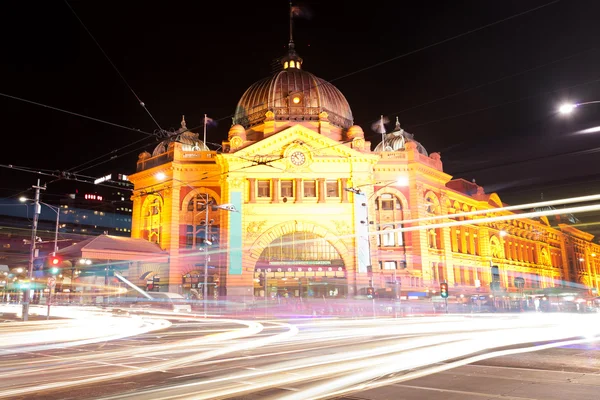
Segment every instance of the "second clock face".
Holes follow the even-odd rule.
[[[303,165],[306,161],[306,157],[304,153],[300,151],[294,151],[290,156],[290,160],[294,165],[299,166]]]

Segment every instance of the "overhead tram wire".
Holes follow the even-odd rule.
[[[465,32],[437,42],[433,43],[372,65],[322,83],[330,83],[365,71],[413,54],[470,34],[501,23],[530,13],[551,5],[561,0],[556,0],[545,4],[510,16]],[[64,0],[66,4],[112,66],[143,108],[144,108],[158,128],[160,133],[165,132],[158,123],[133,89],[127,82],[124,77],[77,14],[67,0]],[[0,93],[0,95],[17,100],[88,119],[129,130],[141,133],[151,137],[159,137],[154,133],[150,133],[91,117],[50,106],[36,102]],[[334,147],[338,145],[345,145],[351,141],[344,141],[324,148]],[[235,114],[230,114],[214,121],[220,121],[231,118]],[[204,127],[204,121],[203,124],[190,128],[185,131],[189,131]],[[97,157],[96,160],[114,153],[114,150],[104,155]],[[144,139],[142,139],[120,148],[121,149],[137,143]],[[369,139],[377,135],[370,135],[364,138]],[[69,170],[79,168],[75,167]]]
[[[323,84],[328,82],[330,83],[365,71],[413,54],[470,34],[501,23],[527,14],[538,10],[558,2],[561,0],[554,0],[554,1],[527,10],[476,28],[451,37],[422,47],[372,65],[341,76],[328,81],[324,81]],[[161,132],[165,132],[156,121],[134,90],[128,83],[115,65],[68,2],[69,1],[65,0],[66,4],[92,39],[131,92],[146,111],[158,127]],[[96,121],[142,133],[156,138],[156,134],[144,132],[138,129],[126,127],[97,119],[79,114],[63,110],[11,96],[5,95],[5,96],[67,113]],[[188,128],[184,131],[189,131],[205,127],[203,122],[202,124],[192,128]],[[229,115],[215,120],[220,121],[228,119],[235,115],[230,113]],[[341,145],[348,143],[350,141],[345,141],[338,144]],[[113,154],[111,152],[105,155]],[[317,84],[315,87],[321,85]],[[365,138],[372,138],[370,136]],[[132,143],[138,143],[138,141]]]
[[[50,172],[44,172],[25,167],[13,166],[15,165],[0,164],[0,168],[4,168],[14,170],[16,170],[29,173],[33,173],[37,175],[52,177],[61,177],[61,179],[73,180],[78,181],[84,183],[95,184],[91,179],[95,179],[95,177],[78,174],[72,174],[72,176],[64,175],[66,176],[61,176],[60,173],[65,171],[60,171],[54,170]],[[95,185],[107,187],[123,189],[123,186],[116,186],[103,183],[99,183]],[[31,189],[27,189],[20,192],[22,193]],[[8,197],[14,197],[13,195]]]
[[[149,133],[138,129],[118,124],[97,118],[74,112],[41,103],[19,97],[3,93],[0,93],[0,96],[16,100],[57,111],[71,115],[98,122],[112,126],[128,130],[139,133],[142,133],[149,136],[155,137],[154,133]]]
[[[330,80],[323,80],[323,82],[311,86],[311,88],[315,88],[321,85],[334,82],[357,74],[388,63],[417,53],[468,35],[516,18],[523,16],[532,12],[537,11],[561,1],[562,0],[554,0],[547,3],[504,18],[481,26],[428,45],[419,48],[368,66]],[[236,114],[230,114],[228,115],[214,120],[216,121],[220,121],[232,118]],[[198,129],[203,127],[204,123],[195,127],[188,128],[187,131]],[[282,100],[286,97],[282,97],[278,100]]]
[[[105,57],[122,80],[137,100],[140,105],[146,112],[158,128],[160,132],[165,132],[160,125],[148,109],[145,104],[129,84],[120,71],[112,61],[108,55],[87,27],[82,20],[71,6],[68,1],[69,0],[64,0],[65,3],[74,15]]]
[[[552,65],[575,57],[589,52],[593,50],[598,50],[598,46],[594,46],[585,50],[542,64],[523,70],[519,72],[504,76],[500,78],[465,89],[457,92],[440,97],[436,99],[432,100],[394,112],[387,114],[390,115],[398,115],[405,112],[429,105],[461,95],[465,93],[498,83],[505,80],[509,79]]]

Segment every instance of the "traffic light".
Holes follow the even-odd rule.
[[[367,291],[366,291],[368,299],[369,298],[373,298],[374,296],[374,287],[369,286],[368,288],[367,286]]]
[[[448,283],[444,283],[446,282],[440,284],[440,294],[442,298],[448,298],[449,293],[448,290]]]
[[[62,264],[62,260],[60,257],[56,256],[51,256],[49,260],[49,265],[52,267],[57,267],[61,265]]]
[[[49,272],[54,275],[58,274],[63,263],[63,259],[61,257],[53,255],[48,258],[48,262]]]

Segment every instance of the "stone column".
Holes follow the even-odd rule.
[[[295,178],[295,202],[298,203],[302,203],[303,195],[303,182],[302,178]]]
[[[279,197],[280,189],[279,178],[273,178],[272,181],[273,190],[272,199],[272,203],[277,203],[280,201]]]
[[[318,203],[324,203],[325,201],[325,179],[323,178],[319,178],[317,179],[318,183]]]
[[[255,203],[256,201],[256,178],[248,178],[249,190],[249,203]]]
[[[341,202],[343,203],[347,203],[348,201],[348,192],[346,191],[348,178],[341,178]]]

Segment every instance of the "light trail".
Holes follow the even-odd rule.
[[[61,359],[54,365],[49,365],[48,358],[38,365],[37,369],[28,367],[26,374],[21,371],[17,376],[26,382],[28,377],[37,377],[59,372],[63,374],[69,371],[77,375],[78,379],[71,378],[40,384],[34,387],[27,385],[17,388],[0,390],[0,398],[28,395],[35,392],[94,384],[122,378],[155,372],[162,372],[189,364],[224,355],[231,352],[251,349],[257,346],[267,345],[298,333],[298,328],[288,324],[278,323],[280,327],[287,329],[284,333],[273,335],[265,338],[228,345],[232,340],[244,337],[253,337],[263,330],[262,323],[234,320],[219,320],[219,322],[234,323],[247,326],[243,329],[234,329],[219,333],[215,333],[192,339],[177,341],[171,344],[148,345],[144,347],[144,353],[148,353],[155,357],[161,355],[179,355],[182,347],[187,349],[185,356],[156,362],[134,368],[124,364],[121,360],[125,361],[134,358],[140,359],[139,349],[132,349],[128,351],[108,351],[100,356],[96,353],[84,356],[74,356]],[[92,369],[97,365],[109,365],[122,370],[99,374]],[[203,352],[199,347],[196,353],[190,354],[190,350],[202,344],[210,344],[218,348]],[[67,359],[69,363],[74,363],[74,367],[64,367]],[[5,367],[0,367],[0,373],[4,371]],[[89,374],[84,373],[89,369]]]
[[[265,353],[263,363],[241,372],[227,372],[228,368],[222,368],[223,374],[208,379],[198,375],[197,381],[178,384],[172,382],[167,386],[115,396],[102,397],[102,399],[214,399],[258,393],[264,390],[286,387],[294,390],[286,395],[280,394],[273,398],[290,400],[328,398],[334,393],[347,393],[368,388],[367,383],[390,374],[402,373],[417,368],[436,372],[437,364],[499,347],[526,344],[533,341],[563,341],[567,338],[580,336],[582,332],[595,335],[600,334],[600,325],[588,316],[555,314],[551,315],[504,316],[495,318],[438,317],[438,325],[431,320],[403,325],[405,320],[377,320],[341,321],[337,327],[334,321],[300,325],[299,334],[277,342],[282,349]],[[337,352],[328,347],[326,354],[318,354],[323,343],[329,343],[337,336],[340,342],[348,346],[338,346]],[[287,360],[291,349],[301,349],[307,356],[296,355],[293,359]],[[211,363],[211,372],[218,364],[227,365],[231,360],[216,360]],[[256,357],[249,356],[248,360],[258,361]],[[266,348],[263,342],[257,349]]]

